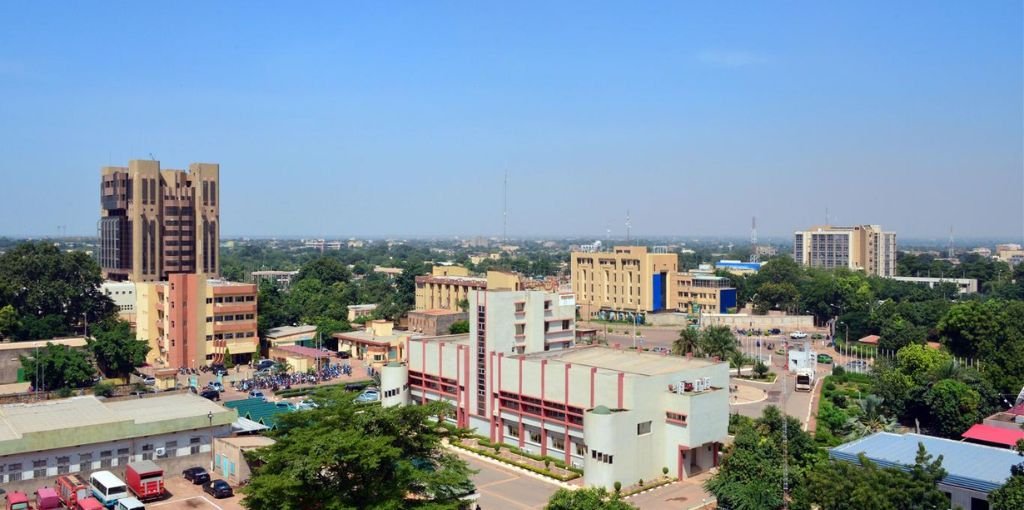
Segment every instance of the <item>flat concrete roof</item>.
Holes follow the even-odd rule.
[[[350,332],[336,333],[332,335],[334,338],[346,340],[366,343],[389,344],[394,341],[410,336],[410,332],[402,330],[398,333],[394,333],[390,335],[376,335],[371,331],[365,329]]]
[[[233,445],[242,449],[256,448],[268,446],[275,444],[275,440],[268,437],[256,435],[250,435],[246,436],[240,436],[220,438],[214,440]]]
[[[13,342],[7,343],[0,343],[0,351],[44,348],[48,343],[52,343],[56,345],[62,345],[72,347],[85,347],[87,344],[85,337],[75,337],[71,338],[66,338],[46,340]]]
[[[418,341],[440,343],[440,342],[457,344],[470,345],[470,333],[463,333],[461,334],[434,336],[428,336],[418,335],[413,337],[412,339]]]
[[[467,314],[467,312],[460,311],[456,311],[445,309],[430,309],[426,310],[418,310],[410,311],[409,314],[436,316],[454,315],[458,315]]]
[[[594,345],[577,347],[569,349],[543,352],[526,355],[526,359],[544,359],[557,360],[568,363],[648,376],[668,374],[690,369],[701,368],[720,364],[707,359],[697,358],[688,358],[677,356],[659,354],[641,351],[623,350]]]
[[[232,412],[211,401],[189,393],[174,393],[143,398],[129,398],[121,400],[101,400],[93,396],[85,396],[29,403],[0,405],[0,442],[20,439],[27,434],[52,431],[61,431],[92,426],[107,426],[127,422],[142,424],[202,417],[205,426],[208,414],[213,412],[215,424],[222,424],[221,416]],[[233,417],[227,422],[235,421]]]

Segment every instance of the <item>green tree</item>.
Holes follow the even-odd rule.
[[[469,332],[469,322],[466,320],[462,320],[453,322],[449,328],[448,334],[464,334]]]
[[[967,301],[953,305],[938,326],[938,332],[942,335],[944,343],[955,356],[969,358],[980,361],[983,373],[999,393],[1017,393],[1024,384],[1024,364],[1019,361],[1024,358],[1024,301],[1007,301],[995,299],[980,301]]]
[[[235,363],[234,363],[232,354],[231,354],[229,349],[225,348],[224,355],[224,369],[231,369],[235,367]]]
[[[624,510],[635,509],[635,506],[619,499],[617,495],[602,487],[589,487],[575,490],[561,488],[553,494],[545,507],[546,510]]]
[[[992,492],[989,496],[989,501],[994,510],[1003,510],[1020,509],[1024,508],[1024,464],[1019,464],[1011,470],[1011,476],[1002,487]]]
[[[748,363],[749,359],[744,353],[738,350],[734,350],[729,353],[728,361],[731,367],[735,368],[737,371],[737,377],[741,376],[741,371],[742,367]]]
[[[329,257],[320,257],[304,265],[294,279],[293,285],[298,282],[309,279],[314,279],[319,281],[323,284],[329,286],[339,282],[347,282],[351,279],[351,274],[345,265],[337,259]]]
[[[952,362],[952,357],[946,352],[915,343],[902,348],[897,352],[896,359],[897,366],[901,372],[911,377],[916,385],[925,385],[934,380],[934,375],[944,366]]]
[[[680,331],[679,336],[672,344],[672,354],[680,356],[688,354],[694,353],[699,349],[701,332],[696,328],[686,327]]]
[[[115,310],[112,301],[98,289],[102,281],[99,265],[85,252],[64,252],[47,242],[29,242],[20,244],[0,255],[0,308],[12,305],[23,326],[13,333],[18,340],[35,339],[37,334],[44,338],[67,334],[80,328],[86,318],[91,322],[102,320],[113,315]]]
[[[241,490],[245,495],[242,505],[251,510],[277,509],[288,510],[368,508],[385,509],[425,508],[434,509],[458,509],[462,503],[459,498],[473,489],[467,464],[442,447],[442,441],[452,434],[447,428],[437,426],[434,418],[450,414],[451,406],[436,402],[421,406],[403,406],[389,407],[361,405],[353,401],[357,395],[333,387],[319,393],[313,398],[319,407],[310,411],[280,415],[272,436],[277,442],[273,445],[250,452],[247,456],[260,466],[253,472],[249,485]]]
[[[737,351],[737,341],[734,334],[728,326],[718,326],[711,326],[702,331],[700,337],[700,347],[699,351],[705,356],[712,357],[716,357],[721,360],[727,360],[732,352]]]
[[[0,308],[0,338],[5,338],[15,333],[20,328],[20,324],[17,312],[11,304],[7,304]]]
[[[146,362],[146,356],[150,349],[148,342],[136,339],[135,334],[127,322],[115,319],[109,319],[92,328],[93,338],[88,340],[88,345],[101,371],[109,376],[120,377],[127,383],[132,370]]]
[[[957,438],[971,426],[979,422],[981,418],[979,414],[980,396],[977,392],[962,382],[949,379],[945,379],[934,384],[925,395],[925,402],[930,410],[931,416],[930,422],[938,435],[951,438]]]
[[[91,382],[95,369],[84,353],[66,346],[47,343],[45,347],[37,351],[31,356],[21,356],[20,360],[26,376],[35,388],[46,390],[55,390],[67,387],[81,387]]]

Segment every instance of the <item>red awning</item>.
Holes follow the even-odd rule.
[[[995,444],[999,444],[1009,446],[1015,445],[1016,441],[1020,439],[1024,439],[1024,430],[1019,430],[1007,429],[981,424],[977,424],[961,435],[963,438]]]

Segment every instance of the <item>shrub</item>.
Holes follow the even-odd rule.
[[[762,361],[758,360],[755,364],[753,368],[754,374],[759,378],[763,378],[767,375],[769,371],[769,367]]]
[[[835,377],[840,377],[846,374],[846,372],[845,368],[839,365],[835,365],[833,366],[832,375]]]
[[[831,382],[826,383],[825,388],[825,390],[830,392],[835,390],[836,387],[834,383],[830,381]]]
[[[550,460],[548,459],[544,459],[544,465],[546,470],[550,468]]]
[[[621,482],[617,481],[615,481],[614,484],[614,490],[616,494],[620,493],[621,489]]]
[[[64,387],[59,389],[56,393],[57,393],[58,397],[62,398],[66,398],[71,397],[74,393],[74,391],[69,387]]]
[[[500,452],[500,445],[496,444],[493,446],[495,454],[499,454]]]
[[[93,387],[93,393],[97,396],[110,397],[114,394],[115,388],[113,384],[104,382],[98,384]]]
[[[667,476],[669,471],[669,468],[667,467],[663,467],[662,470],[663,475]]]
[[[640,480],[639,478],[638,485],[641,487],[643,487],[644,483],[644,480],[641,478]]]

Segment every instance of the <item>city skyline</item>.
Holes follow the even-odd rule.
[[[899,5],[874,3],[851,6],[699,6],[655,4],[629,9],[578,4],[517,6],[469,12],[456,6],[397,6],[392,10],[320,4],[301,12],[238,5],[52,7],[45,4],[0,6],[0,16],[22,21],[0,36],[0,92],[4,97],[0,167],[7,191],[0,212],[8,221],[0,235],[33,236],[94,234],[101,213],[94,186],[101,167],[152,157],[171,169],[202,161],[221,164],[223,237],[328,236],[490,237],[502,235],[502,185],[507,171],[509,237],[622,237],[628,209],[634,236],[748,236],[751,216],[757,216],[759,236],[781,238],[826,221],[837,225],[880,224],[901,238],[948,239],[991,238],[1020,241],[1024,232],[1024,151],[1021,6],[1015,3]]]

